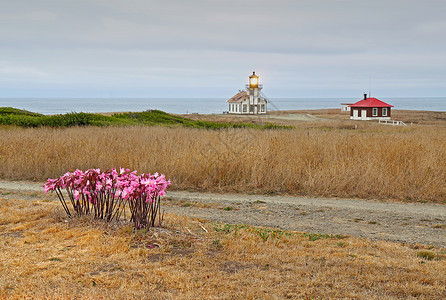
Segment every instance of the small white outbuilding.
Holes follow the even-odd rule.
[[[351,111],[350,105],[354,104],[352,103],[341,103],[341,111],[343,112],[347,112]]]

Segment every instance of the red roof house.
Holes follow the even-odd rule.
[[[361,100],[354,104],[350,105],[350,119],[359,120],[383,120],[391,118],[391,108],[395,107],[382,101],[376,98],[367,98],[367,94],[364,94],[364,99]]]

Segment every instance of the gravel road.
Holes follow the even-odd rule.
[[[384,202],[367,200],[347,199],[333,199],[279,196],[267,196],[253,195],[200,193],[180,191],[173,191],[167,193],[164,207],[165,212],[207,219],[218,222],[233,223],[239,223],[316,233],[339,234],[348,235],[376,240],[384,240],[409,243],[421,243],[446,248],[446,205],[432,204]],[[0,199],[7,197],[5,192],[32,191],[42,193],[42,183],[0,181]]]

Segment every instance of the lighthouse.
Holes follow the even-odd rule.
[[[227,101],[229,108],[229,113],[234,114],[267,114],[267,101],[260,93],[263,87],[259,82],[259,76],[255,74],[254,70],[252,74],[249,78],[249,83],[245,87],[245,91],[241,91]]]

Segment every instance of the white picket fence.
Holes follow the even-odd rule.
[[[390,125],[394,126],[399,125],[406,126],[408,125],[403,122],[404,121],[388,120],[386,119],[382,120],[380,118],[379,123],[382,124]]]

